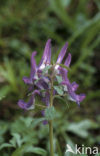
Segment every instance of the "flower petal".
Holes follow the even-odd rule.
[[[85,94],[81,94],[79,95],[74,92],[72,86],[69,84],[67,84],[68,93],[70,97],[70,98],[73,102],[74,100],[79,106],[81,101],[82,102],[84,100],[85,96]]]
[[[31,78],[34,77],[35,73],[37,69],[35,58],[34,58],[36,54],[36,51],[32,53],[31,58],[31,72],[30,76]]]
[[[69,52],[67,59],[66,59],[64,64],[68,67],[70,66],[71,60],[71,54]]]
[[[70,85],[72,85],[72,90],[75,91],[76,91],[79,86],[76,82],[74,82]]]
[[[23,77],[23,80],[25,84],[33,84],[33,79],[34,79],[37,68],[36,63],[34,56],[36,55],[36,52],[33,52],[31,56],[31,71],[29,79],[28,77]]]
[[[32,94],[32,95],[29,100],[28,102],[24,102],[24,100],[19,100],[18,103],[19,107],[26,110],[34,109],[35,96],[36,94],[40,94],[40,91],[39,90],[35,90]]]
[[[51,39],[49,39],[46,43],[44,51],[42,58],[38,67],[41,69],[45,67],[46,64],[50,64],[51,58]]]
[[[27,77],[23,77],[23,80],[25,84],[33,84],[32,79]]]
[[[62,78],[65,83],[68,82],[69,82],[67,75],[67,70],[65,68],[59,67],[59,74],[61,74]]]
[[[32,109],[34,108],[34,105],[33,104],[34,104],[34,101],[35,101],[34,96],[31,96],[30,100],[28,102],[24,102],[24,100],[20,100],[18,101],[18,104],[20,108],[25,109],[25,110],[29,110],[31,107]],[[33,106],[33,107],[32,107]]]
[[[61,50],[57,60],[58,65],[59,63],[60,65],[66,53],[66,51],[68,47],[68,44],[67,41]]]
[[[46,82],[45,81],[43,78],[39,80],[36,84],[37,87],[42,90],[47,89],[49,88],[49,84]]]
[[[77,95],[77,98],[79,102],[81,102],[85,99],[86,95],[82,93],[79,95]]]

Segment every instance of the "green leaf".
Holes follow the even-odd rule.
[[[52,106],[53,107],[49,107],[45,109],[45,116],[46,120],[53,120],[56,116],[56,112],[54,107]]]
[[[46,66],[43,70],[43,74],[46,74],[51,67],[51,65]]]
[[[68,126],[67,130],[71,132],[72,132],[80,137],[85,138],[87,138],[89,134],[88,131],[88,130],[92,128],[93,130],[93,128],[97,128],[97,124],[93,122],[90,120],[85,120],[83,121],[82,121],[78,123],[73,123]]]
[[[64,1],[66,0],[61,0],[61,2],[63,6],[64,7],[68,7],[68,6],[71,2],[71,0],[68,0]]]
[[[19,147],[20,147],[22,143],[21,136],[17,133],[12,133],[12,135],[14,139],[12,140],[15,140],[18,146]],[[11,140],[10,141],[11,143]]]
[[[0,121],[0,137],[4,135],[7,131],[9,127],[9,123],[2,121]]]
[[[15,147],[13,145],[8,143],[5,143],[0,146],[0,150],[7,147]]]
[[[11,90],[10,86],[7,85],[7,86],[2,87],[0,90],[0,100],[1,100],[6,97],[10,90]]]
[[[63,87],[61,86],[54,86],[54,88],[57,92],[59,95],[63,95]]]
[[[31,152],[36,154],[43,155],[43,156],[46,155],[47,152],[43,149],[42,148],[30,146],[27,150],[27,153]]]
[[[57,75],[56,74],[56,78],[59,84],[62,82],[62,77]]]
[[[33,147],[33,146],[29,144],[26,144],[22,146],[14,151],[11,156],[21,156],[26,153],[34,153],[40,155],[46,156],[47,153],[46,152],[44,149],[36,147]]]

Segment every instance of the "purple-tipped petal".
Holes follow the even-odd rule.
[[[24,100],[20,99],[18,102],[18,106],[23,109],[25,109],[26,102],[25,104]]]
[[[67,84],[68,93],[72,100],[75,101],[76,101],[76,95],[74,91],[72,90],[72,86],[69,84]]]
[[[61,75],[64,82],[69,82],[67,75],[67,70],[65,68],[59,67],[59,72]]]
[[[33,52],[31,56],[31,71],[29,79],[28,77],[23,77],[23,80],[25,84],[30,84],[28,85],[33,84],[33,79],[34,79],[37,68],[36,63],[34,58],[36,54],[36,52]]]
[[[40,91],[39,90],[35,90],[32,94],[28,102],[24,102],[24,100],[19,100],[18,102],[18,106],[23,109],[28,110],[33,109],[34,108],[35,96],[36,94],[40,94]]]
[[[67,74],[68,70],[64,68],[60,67],[58,69],[60,73],[62,76],[63,81],[68,81],[69,83],[68,77],[67,79]],[[71,54],[69,53],[67,58],[64,64],[68,67],[69,67],[71,60]]]
[[[49,88],[49,84],[43,79],[45,78],[43,78],[39,80],[36,84],[37,87],[41,90],[48,89]]]
[[[31,108],[35,108],[34,107],[34,99],[35,101],[34,96],[31,96],[30,100],[28,102],[24,102],[24,100],[19,100],[18,102],[18,106],[23,109],[28,110]],[[33,106],[33,107],[32,107],[32,106]]]
[[[40,70],[41,69],[43,65],[43,69],[46,64],[50,64],[51,58],[51,39],[49,39],[46,43],[43,55],[39,65]]]
[[[78,95],[74,92],[71,84],[67,84],[68,93],[70,97],[70,98],[73,102],[74,100],[79,106],[81,101],[82,102],[84,100],[85,96],[85,94],[82,94]]]
[[[33,78],[37,69],[35,58],[34,58],[37,52],[36,51],[32,53],[31,58],[31,72],[30,77]]]
[[[72,85],[72,90],[75,91],[76,91],[79,86],[76,82],[74,82],[70,85]]]
[[[85,99],[86,95],[82,93],[79,95],[77,95],[77,98],[79,102],[81,102]]]
[[[59,73],[61,74],[63,81],[62,80],[61,84],[64,85],[64,91],[67,91],[69,95],[70,100],[75,101],[79,106],[80,104],[80,103],[85,97],[85,95],[83,94],[78,95],[74,92],[77,90],[78,86],[79,85],[75,82],[74,82],[71,84],[67,76],[67,70],[65,68],[59,67]],[[67,58],[66,63],[67,66],[71,65],[70,64],[71,59],[71,55],[70,54]]]
[[[68,44],[67,41],[61,50],[57,60],[58,65],[59,63],[60,65],[66,53],[68,46]]]
[[[32,95],[39,94],[40,94],[40,91],[38,90],[34,90],[32,94]]]
[[[25,84],[33,84],[32,79],[27,77],[23,77],[23,80]]]
[[[69,53],[67,57],[67,59],[66,59],[64,64],[68,67],[70,66],[71,60],[71,54]]]

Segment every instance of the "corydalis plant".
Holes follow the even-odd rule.
[[[38,66],[36,63],[35,58],[36,52],[33,52],[31,58],[31,70],[30,77],[24,77],[23,79],[24,83],[28,85],[29,89],[29,92],[31,92],[29,101],[27,102],[22,101],[24,100],[20,100],[19,99],[18,104],[22,109],[29,110],[35,108],[35,98],[38,94],[39,95],[42,101],[48,109],[45,110],[44,108],[42,111],[42,115],[45,116],[49,116],[47,115],[51,113],[51,117],[50,119],[50,114],[48,120],[50,132],[50,150],[51,156],[55,155],[54,154],[53,149],[53,132],[52,119],[53,121],[52,115],[53,109],[52,109],[54,97],[59,96],[68,96],[68,99],[74,101],[79,105],[80,105],[80,103],[85,97],[85,95],[83,94],[76,94],[76,91],[78,87],[78,85],[76,82],[72,82],[72,84],[68,78],[68,69],[70,65],[71,60],[71,56],[70,52],[65,60],[64,64],[61,64],[66,54],[68,46],[68,45],[67,41],[64,46],[62,48],[60,52],[57,60],[55,64],[51,63],[51,40],[49,39],[46,44],[42,58]],[[47,123],[47,121],[44,121],[44,123]]]

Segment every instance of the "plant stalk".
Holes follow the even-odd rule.
[[[51,119],[49,122],[49,131],[50,143],[50,156],[54,156],[53,141],[53,123]]]
[[[53,120],[50,120],[49,123],[49,131],[50,145],[50,156],[54,156],[53,142]],[[50,107],[54,106],[53,105],[53,82],[54,78],[55,77],[51,76],[51,84],[50,97]]]

